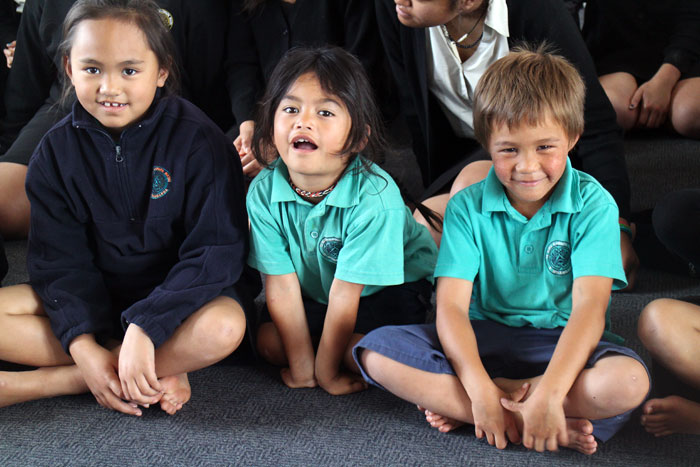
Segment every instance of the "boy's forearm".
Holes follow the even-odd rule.
[[[472,394],[486,385],[492,384],[491,379],[485,369],[479,355],[476,338],[469,317],[469,306],[472,289],[472,282],[457,279],[444,277],[439,279],[437,291],[437,303],[436,326],[439,339],[447,358],[468,394]]]
[[[446,306],[440,308],[437,313],[436,324],[439,339],[448,360],[467,393],[471,397],[485,386],[491,385],[492,381],[485,369],[478,352],[478,348],[475,335],[469,319],[460,311],[452,307]]]
[[[590,276],[576,279],[574,283],[572,298],[572,311],[567,324],[561,335],[549,364],[541,380],[536,389],[537,392],[544,392],[551,398],[555,398],[563,402],[574,382],[584,367],[588,359],[600,340],[605,326],[605,315],[608,303],[612,281],[606,278]]]

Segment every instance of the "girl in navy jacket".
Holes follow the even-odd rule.
[[[28,259],[30,284],[2,289],[0,320],[0,359],[40,367],[36,371],[0,374],[9,383],[2,405],[43,397],[91,391],[101,405],[132,415],[141,415],[140,407],[159,402],[166,412],[175,413],[191,396],[186,373],[218,362],[236,349],[244,336],[246,320],[237,289],[247,252],[247,225],[240,163],[226,137],[199,109],[181,98],[164,96],[176,81],[172,40],[151,0],[78,0],[66,17],[62,51],[66,73],[78,97],[71,114],[58,123],[42,140],[30,163],[26,186],[32,209]]]

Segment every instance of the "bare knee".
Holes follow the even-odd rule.
[[[231,298],[225,297],[218,297],[203,308],[204,313],[198,318],[195,328],[195,335],[203,356],[209,360],[216,361],[223,359],[237,349],[244,337],[246,324],[245,315],[240,304]]]
[[[641,312],[638,322],[638,335],[644,346],[655,354],[655,349],[665,346],[668,336],[668,328],[669,310],[675,301],[670,299],[658,299],[649,303]]]
[[[469,164],[462,169],[454,182],[450,191],[450,197],[467,187],[479,182],[485,178],[493,164],[491,161],[483,160],[479,161],[476,161]]]
[[[30,204],[25,189],[25,183],[27,167],[21,164],[11,163],[0,163],[0,232],[5,238],[14,239],[21,239],[26,238],[29,230],[30,218]]]
[[[45,314],[41,300],[30,285],[26,284],[22,284],[0,288],[0,314],[11,315],[37,315],[44,316]]]
[[[366,349],[360,349],[358,355],[361,367],[372,379],[381,383],[385,379],[381,376],[386,373],[388,369],[386,363],[390,363],[390,359],[383,355],[372,350]]]
[[[601,364],[609,363],[600,374],[592,397],[594,404],[598,405],[600,411],[612,414],[620,414],[638,407],[644,400],[650,388],[650,381],[647,371],[641,363],[631,357],[623,356],[612,356],[599,360]]]
[[[678,99],[679,102],[674,101],[671,116],[671,123],[675,131],[683,136],[696,139],[700,138],[700,106],[696,100],[689,101]]]
[[[259,354],[268,362],[274,365],[283,366],[287,364],[287,358],[281,338],[275,326],[271,321],[260,325],[257,335],[257,344],[256,346]]]

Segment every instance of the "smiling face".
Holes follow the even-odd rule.
[[[548,118],[534,127],[523,122],[519,127],[509,128],[504,124],[494,124],[489,140],[489,151],[492,157],[495,174],[505,189],[508,198],[515,209],[529,219],[540,209],[548,199],[564,172],[568,153],[575,144],[578,138],[571,140],[561,125]]]
[[[447,0],[394,0],[396,7],[396,11],[397,17],[402,24],[409,27],[420,28],[435,26],[448,23],[457,16],[459,1]]]
[[[329,187],[340,177],[348,163],[349,154],[340,154],[351,130],[351,119],[345,104],[336,96],[325,93],[316,75],[312,73],[306,73],[299,77],[283,96],[275,113],[274,124],[274,141],[277,151],[287,167],[293,183],[300,188],[309,191],[319,191]]]
[[[78,100],[83,107],[114,135],[119,135],[125,128],[141,119],[153,101],[157,88],[164,86],[168,76],[168,72],[160,67],[155,54],[150,48],[142,31],[131,23],[109,19],[82,21],[76,28],[69,59],[65,62],[66,71],[75,89]]]

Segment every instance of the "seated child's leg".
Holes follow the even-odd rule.
[[[88,391],[79,369],[73,363],[71,358],[63,350],[58,340],[52,332],[48,317],[44,314],[42,303],[29,285],[18,285],[0,289],[0,360],[39,367],[36,371],[0,371],[0,407],[37,399],[62,395],[83,393]]]
[[[0,289],[0,359],[11,362],[26,365],[42,367],[73,364],[72,359],[66,354],[51,328],[49,319],[44,312],[40,299],[29,285],[23,284]]]
[[[648,304],[641,313],[638,324],[638,333],[642,342],[654,358],[684,381],[700,389],[700,368],[697,364],[700,358],[700,306],[683,301],[668,299],[658,299]]]
[[[683,301],[668,299],[658,299],[647,305],[640,316],[638,327],[639,337],[654,359],[695,388],[700,389],[700,371],[696,362],[700,355],[699,345],[700,339],[700,306]],[[700,402],[674,395],[658,399],[651,399],[645,403],[641,421],[646,430],[656,436],[663,436],[674,433],[700,434]]]
[[[432,338],[437,339],[435,325],[390,326],[380,328],[370,333],[355,346],[354,354],[363,375],[369,383],[384,389],[431,412],[465,423],[473,423],[470,400],[461,383],[440,351],[433,348],[430,342]]]
[[[0,162],[0,227],[0,232],[6,239],[19,239],[26,238],[29,230],[29,220],[30,208],[28,199],[25,190],[25,182],[27,171],[27,166],[23,164],[10,162]]]
[[[244,312],[240,304],[232,298],[224,296],[219,296],[203,306],[184,321],[167,341],[156,350],[156,371],[159,376],[166,376],[189,372],[209,366],[221,360],[232,353],[239,345],[244,338],[246,322]]]
[[[613,106],[617,116],[617,123],[625,130],[629,130],[636,126],[639,115],[639,106],[633,110],[629,108],[631,99],[638,86],[635,78],[631,74],[622,72],[600,75],[599,80],[604,90]]]
[[[226,296],[219,296],[203,306],[184,321],[164,344],[155,351],[156,372],[163,389],[163,395],[160,403],[162,409],[170,414],[174,414],[178,410],[190,399],[191,391],[187,376],[188,372],[200,369],[211,365],[230,355],[241,343],[245,334],[246,321],[244,311],[238,301]]]
[[[687,137],[696,139],[700,138],[700,103],[697,97],[700,93],[700,76],[695,78],[683,79],[677,83],[673,90],[671,98],[670,118],[673,129],[682,135]]]
[[[275,326],[272,322],[263,322],[258,329],[256,343],[259,354],[268,362],[277,366],[286,366],[288,363],[281,337]]]

